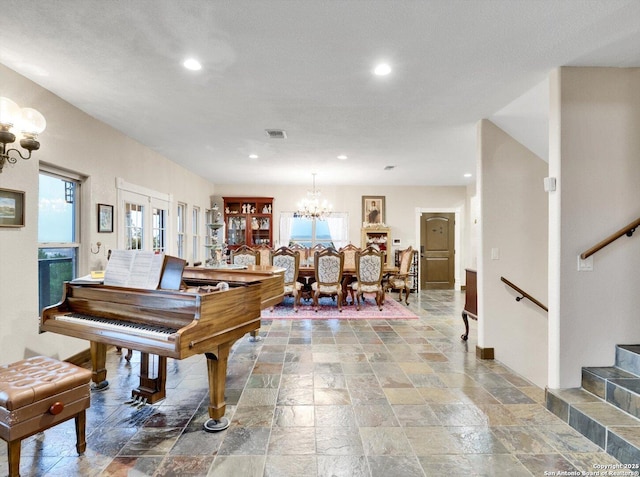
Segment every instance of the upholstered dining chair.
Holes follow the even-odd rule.
[[[272,265],[272,255],[274,251],[272,247],[262,244],[252,248],[258,252],[259,256],[259,260],[258,264],[263,265]]]
[[[360,299],[364,300],[364,293],[375,293],[375,299],[379,310],[382,310],[384,299],[384,293],[382,284],[384,261],[384,253],[373,247],[367,247],[366,249],[357,252],[355,257],[356,277],[356,281],[351,284],[350,292],[351,292],[353,302],[353,294],[355,293],[356,310],[360,310]]]
[[[313,292],[313,301],[316,313],[319,308],[319,304],[318,300],[321,295],[337,296],[337,303],[339,312],[342,312],[342,302],[343,298],[342,283],[342,276],[344,260],[344,254],[331,247],[314,253],[315,282],[311,285]]]
[[[301,244],[295,243],[294,244],[290,244],[289,248],[295,252],[298,252],[300,255],[300,264],[302,265],[306,265],[308,257],[309,249]]]
[[[284,268],[285,269],[284,278],[284,294],[287,295],[293,296],[294,300],[294,312],[297,312],[300,302],[302,283],[297,281],[298,277],[300,261],[300,253],[289,248],[285,247],[281,247],[272,253],[273,266]],[[270,310],[273,311],[273,306]]]
[[[353,294],[349,285],[355,281],[356,257],[356,253],[361,249],[351,243],[339,249],[339,250],[344,253],[343,282],[343,292],[349,291],[352,299],[352,304],[356,304],[353,300]]]
[[[402,292],[405,291],[405,302],[408,306],[408,297],[412,285],[411,278],[409,275],[410,269],[416,252],[410,245],[408,248],[400,252],[400,256],[399,271],[389,277],[385,285],[385,291],[389,291],[395,289],[399,290],[399,294],[398,301],[402,301]]]
[[[236,249],[231,252],[231,263],[235,265],[240,265],[245,266],[252,265],[256,265],[260,264],[260,255],[258,251],[251,248],[245,245],[243,245]]]

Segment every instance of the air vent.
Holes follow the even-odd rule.
[[[284,130],[276,129],[265,129],[266,133],[270,138],[275,139],[286,139],[287,137],[286,133]]]
[[[385,165],[384,170],[391,170],[395,168],[397,166],[389,165],[387,166],[386,167]]]

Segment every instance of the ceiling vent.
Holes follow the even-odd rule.
[[[278,129],[265,129],[266,133],[269,138],[276,139],[286,139],[287,137],[286,133],[284,130]]]
[[[386,167],[385,165],[384,170],[392,170],[397,166],[389,165],[387,166]]]

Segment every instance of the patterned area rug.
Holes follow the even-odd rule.
[[[320,297],[320,311],[315,312],[311,302],[302,301],[297,313],[293,311],[293,298],[285,297],[283,302],[275,307],[272,313],[269,308],[262,311],[261,318],[265,320],[272,319],[378,319],[392,320],[399,319],[405,320],[412,319],[418,319],[417,315],[410,311],[404,303],[400,303],[391,295],[386,296],[383,308],[381,312],[375,303],[375,299],[365,295],[365,304],[357,311],[355,305],[348,304],[342,307],[342,312],[339,312],[336,303],[329,297]]]

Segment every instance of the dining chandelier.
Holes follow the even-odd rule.
[[[307,197],[306,197],[298,203],[298,210],[294,213],[294,217],[309,219],[325,220],[331,214],[331,205],[325,200],[320,200],[320,191],[316,189],[315,180],[316,173],[313,173],[313,189],[307,192]]]

